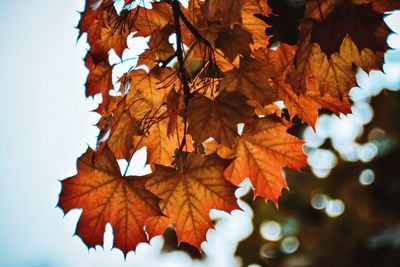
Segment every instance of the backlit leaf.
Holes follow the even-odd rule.
[[[209,138],[212,137],[220,143],[230,147],[232,146],[235,140],[238,135],[237,130],[237,124],[247,122],[250,120],[254,113],[253,108],[246,104],[247,98],[239,92],[226,93],[228,92],[222,92],[213,100],[203,96],[194,97],[189,104],[189,109],[188,118],[189,122],[188,133],[193,137],[194,141],[198,144],[202,143]]]
[[[154,173],[149,176],[149,181],[145,184],[147,188],[161,199],[160,206],[162,213],[168,217],[168,221],[165,217],[159,218],[151,218],[145,223],[149,226],[146,229],[151,237],[162,233],[169,223],[175,227],[179,242],[186,242],[196,247],[200,250],[200,245],[205,239],[207,231],[213,227],[209,217],[209,213],[211,209],[217,209],[229,212],[238,208],[234,194],[235,187],[224,179],[223,174],[224,169],[229,165],[230,160],[225,160],[215,155],[205,156],[190,154],[182,171],[168,167],[157,165]]]
[[[307,165],[305,156],[302,147],[304,142],[297,138],[287,133],[287,126],[277,121],[270,117],[266,117],[245,125],[242,135],[239,137],[237,145],[233,149],[236,154],[236,157],[228,168],[224,172],[225,178],[237,186],[248,176],[255,189],[254,196],[260,196],[267,200],[271,200],[277,205],[282,189],[287,188],[287,184],[282,172],[282,167],[287,167],[299,170]]]
[[[89,148],[86,153],[81,156],[78,161],[78,174],[62,181],[62,189],[58,205],[66,213],[75,208],[82,209],[82,214],[77,225],[76,234],[91,248],[97,245],[103,246],[103,237],[106,224],[109,223],[112,225],[114,234],[114,246],[122,250],[125,255],[131,250],[134,250],[139,242],[149,242],[144,230],[145,222],[148,218],[161,214],[158,204],[157,197],[145,189],[146,178],[130,176],[125,177],[121,175],[118,165],[111,151],[106,147],[100,152],[95,152]]]

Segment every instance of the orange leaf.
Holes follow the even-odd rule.
[[[106,141],[107,145],[113,152],[116,158],[119,159],[123,158],[129,160],[132,155],[135,151],[132,151],[134,147],[133,141],[135,135],[139,134],[138,131],[135,119],[133,117],[130,112],[129,106],[125,105],[125,99],[123,99],[115,110],[111,114],[108,118],[109,122],[108,126],[105,130],[109,129],[109,137]],[[102,143],[103,146],[105,143]]]
[[[140,6],[138,6],[131,10],[130,13],[131,20],[133,23],[133,27],[136,32],[135,36],[150,36],[152,32],[158,29],[161,29],[172,21],[172,14],[170,5],[164,2],[151,2],[152,8],[150,9]]]
[[[273,82],[279,89],[279,97],[283,100],[285,105],[289,112],[291,119],[296,115],[302,120],[314,128],[318,117],[318,111],[321,107],[321,105],[308,96],[306,93],[300,94],[295,91],[290,84],[286,83],[286,78],[287,72],[293,68],[292,66],[297,47],[284,44],[280,44],[275,50],[271,49],[260,49],[254,52],[254,54],[257,59],[269,62],[274,70]]]
[[[175,151],[179,148],[181,138],[183,137],[183,127],[182,123],[178,123],[176,127],[172,132],[172,134],[168,137],[168,122],[165,118],[163,120],[153,125],[149,128],[148,132],[141,136],[135,136],[135,143],[138,148],[145,146],[147,147],[147,163],[152,164],[160,164],[168,166],[171,165]],[[189,151],[193,150],[193,149],[189,141],[188,146],[184,147],[184,151],[189,150]]]
[[[280,122],[274,120],[273,117],[266,117],[245,125],[243,133],[238,139],[237,145],[233,148],[237,156],[224,173],[225,177],[234,184],[239,185],[248,176],[255,189],[255,196],[261,196],[267,200],[271,200],[277,205],[282,189],[287,187],[286,181],[282,174],[282,167],[288,167],[299,170],[307,165],[306,161],[306,157],[303,152],[302,147],[304,142],[297,138],[287,133],[287,126]]]
[[[292,87],[292,84],[286,82],[287,75],[290,79],[293,75],[295,54],[298,47],[284,44],[280,44],[276,49],[261,49],[257,50],[253,53],[256,59],[271,64],[271,67],[274,71],[273,78],[273,82],[276,87],[279,88],[279,97],[284,101],[285,105],[289,112],[291,119],[296,115],[305,122],[314,128],[318,115],[318,110],[322,108],[326,108],[337,114],[342,113],[347,114],[351,112],[350,105],[347,94],[341,99],[327,94],[323,95],[319,91],[317,79],[312,74],[306,81],[306,87],[303,91],[298,87]]]
[[[173,25],[168,24],[161,29],[157,29],[151,33],[149,44],[148,42],[149,48],[145,50],[145,52],[139,56],[138,65],[147,65],[150,70],[161,62],[166,60],[173,55],[175,51],[172,45],[168,40],[169,36],[173,33]]]
[[[222,159],[216,155],[204,156],[194,154],[190,154],[182,171],[168,167],[157,165],[154,173],[149,176],[149,179],[145,187],[158,196],[161,200],[159,205],[162,211],[168,218],[162,217],[157,217],[149,219],[146,223],[148,232],[150,237],[161,234],[169,223],[175,227],[179,242],[186,242],[197,247],[200,251],[200,245],[206,238],[206,233],[212,226],[209,216],[210,209],[217,209],[229,212],[239,208],[234,193],[235,187],[224,179],[223,172],[230,162],[229,160]]]
[[[340,99],[346,96],[351,88],[356,85],[355,74],[353,68],[353,64],[362,68],[367,71],[378,67],[380,61],[371,50],[367,49],[359,51],[350,38],[347,35],[343,40],[339,53],[332,54],[329,58],[321,50],[318,44],[313,43],[306,47],[298,47],[300,51],[297,56],[297,67],[295,72],[290,74],[290,80],[293,87],[300,88],[303,92],[307,92],[307,80],[315,76],[316,80],[315,84],[322,96],[327,95]]]
[[[112,76],[112,68],[108,62],[108,60],[100,62],[96,64],[94,63],[92,55],[89,52],[85,57],[85,64],[89,71],[86,83],[86,96],[93,96],[99,93],[101,93],[105,103],[109,95],[109,90],[113,89]]]
[[[91,47],[90,50],[94,58],[95,62],[104,61],[108,59],[108,53],[112,48],[120,58],[122,56],[123,52],[127,46],[127,38],[131,30],[128,24],[122,22],[123,18],[118,15],[113,5],[109,3],[102,3],[99,8],[93,9],[92,5],[86,5],[86,9],[82,14],[81,20],[78,26],[80,30],[80,36],[83,32],[87,32],[88,36],[88,41]]]
[[[103,237],[106,224],[109,223],[112,225],[114,234],[114,246],[122,250],[125,255],[130,251],[135,249],[138,243],[143,242],[149,242],[144,230],[145,220],[153,216],[161,215],[157,198],[151,193],[144,188],[147,178],[130,176],[125,177],[121,175],[119,167],[111,150],[106,147],[99,152],[95,152],[89,148],[78,160],[78,175],[62,180],[62,189],[58,205],[66,213],[73,209],[79,208],[83,210],[77,226],[76,234],[86,243],[89,248],[103,244]]]
[[[171,87],[171,80],[173,83],[174,79],[175,71],[171,68],[161,68],[155,67],[148,73],[142,69],[134,70],[130,72],[127,79],[129,80],[130,84],[130,89],[127,95],[127,102],[130,103],[140,98],[148,107],[153,108],[158,108],[163,102],[164,98],[168,91]],[[133,106],[138,107],[138,103]]]
[[[264,21],[255,16],[255,14],[260,14],[265,16],[271,14],[271,11],[264,0],[259,1],[259,0],[246,1],[246,2],[242,10],[242,22],[243,28],[250,32],[252,34],[253,42],[253,48],[255,49],[262,48],[267,46],[269,41],[269,37],[265,35],[265,30],[268,26]]]
[[[86,32],[88,36],[88,42],[93,43],[97,40],[101,38],[101,30],[105,23],[103,20],[106,16],[102,15],[112,11],[112,9],[107,8],[110,1],[105,1],[99,5],[98,5],[96,0],[88,0],[85,6],[85,10],[81,14],[81,18],[78,25],[79,33],[79,37]]]

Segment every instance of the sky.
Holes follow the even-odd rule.
[[[201,266],[198,262],[193,262],[187,255],[180,252],[159,254],[163,240],[159,238],[152,239],[151,245],[144,244],[139,245],[136,254],[130,253],[125,262],[120,251],[111,249],[112,239],[111,228],[107,227],[105,247],[88,250],[80,239],[74,235],[75,227],[80,211],[75,210],[64,216],[60,209],[56,208],[60,186],[59,180],[76,174],[76,158],[86,150],[88,145],[94,145],[97,134],[97,128],[93,126],[99,117],[89,111],[95,108],[99,99],[86,99],[84,95],[84,84],[87,73],[82,60],[86,52],[86,45],[83,39],[77,42],[77,31],[75,27],[79,19],[79,11],[83,10],[83,0],[16,0],[10,1],[0,0],[0,9],[3,13],[0,17],[0,88],[2,101],[0,110],[0,267],[18,267],[133,266],[137,267],[154,266],[174,267]],[[212,214],[214,218],[225,218],[216,226],[217,230],[208,232],[208,243],[203,244],[203,249],[208,253],[207,266],[238,266],[240,262],[232,256],[237,241],[251,232],[251,212],[244,203],[239,203],[247,212],[235,211],[232,216],[216,212]],[[143,172],[144,153],[137,155],[138,164],[131,169],[130,174]],[[400,57],[397,52],[397,61],[395,67],[388,67],[389,77],[400,76],[399,67]],[[399,35],[394,35],[388,40],[400,49]],[[389,81],[395,88],[399,80]],[[400,22],[398,13],[393,22]]]

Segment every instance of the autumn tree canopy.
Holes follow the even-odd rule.
[[[189,0],[187,6],[176,0],[148,1],[125,0],[122,10],[116,10],[114,0],[87,0],[78,27],[80,36],[86,33],[90,48],[84,60],[89,72],[86,84],[86,97],[101,94],[103,101],[95,111],[102,116],[97,125],[101,133],[95,150],[89,148],[78,160],[78,174],[62,181],[62,189],[58,205],[65,213],[77,207],[83,210],[76,232],[89,247],[103,244],[103,235],[107,222],[114,228],[114,246],[122,250],[125,255],[135,249],[137,245],[163,233],[172,224],[179,242],[186,242],[201,250],[200,245],[206,238],[207,231],[213,227],[209,215],[211,208],[229,212],[238,208],[234,191],[245,178],[249,178],[254,188],[254,196],[273,201],[277,205],[282,190],[288,187],[281,171],[285,167],[300,170],[308,165],[302,148],[303,141],[287,132],[295,117],[314,128],[320,108],[338,114],[351,112],[348,91],[356,85],[355,73],[360,68],[367,71],[381,68],[389,30],[383,22],[384,12],[400,7],[397,0],[309,0],[305,1],[261,0]],[[148,38],[148,47],[131,69],[120,77],[117,84],[112,83],[113,67],[108,60],[111,49],[121,58],[131,36]],[[152,173],[144,176],[129,176],[121,172],[117,160],[122,159],[130,161],[134,153],[143,147],[147,147],[147,163],[151,165]],[[283,101],[284,109],[276,105],[276,101]],[[118,95],[108,93],[114,89]]]

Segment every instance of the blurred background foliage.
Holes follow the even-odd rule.
[[[319,148],[311,148],[307,145],[316,140],[307,140],[306,147],[309,153],[318,153],[316,163],[310,162],[312,169],[300,174],[288,171],[287,178],[292,191],[284,194],[280,201],[279,209],[258,199],[254,203],[249,193],[243,198],[254,210],[253,224],[255,229],[249,237],[240,242],[236,254],[241,256],[244,266],[295,266],[400,266],[400,216],[399,212],[400,194],[400,171],[399,167],[400,151],[400,112],[398,108],[400,101],[400,93],[384,90],[379,95],[370,99],[371,106],[374,111],[374,117],[355,138],[355,149],[349,148],[352,144],[346,144],[342,151],[334,147],[330,138],[320,142]],[[331,134],[343,134],[343,128],[335,127],[330,129]],[[313,174],[313,168],[326,168],[321,175],[318,170]],[[298,129],[305,135],[306,129]],[[344,153],[355,153],[355,155],[349,155]],[[321,148],[323,152],[314,150]],[[327,156],[323,153],[332,153]],[[314,156],[310,156],[311,162]]]

